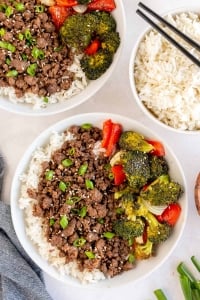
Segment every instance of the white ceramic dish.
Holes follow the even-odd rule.
[[[188,207],[186,184],[185,178],[181,166],[174,153],[168,146],[163,139],[155,134],[150,130],[134,120],[119,115],[102,113],[87,113],[89,114],[76,115],[63,120],[50,127],[40,134],[30,146],[24,154],[17,168],[12,182],[11,193],[11,210],[14,227],[19,240],[27,253],[40,268],[56,279],[71,285],[78,286],[82,286],[81,283],[72,277],[60,275],[56,269],[49,265],[49,263],[43,259],[41,257],[27,236],[25,230],[25,224],[23,212],[19,207],[18,203],[20,192],[21,183],[20,179],[20,175],[26,172],[29,163],[33,153],[38,147],[41,147],[48,143],[50,135],[54,132],[61,132],[70,126],[75,124],[80,125],[88,122],[101,128],[102,128],[102,124],[106,119],[111,118],[113,121],[121,123],[123,126],[124,130],[131,129],[141,133],[146,137],[162,141],[165,147],[166,153],[166,158],[169,164],[171,177],[182,185],[185,191],[180,200],[182,211],[181,215],[176,225],[172,235],[164,244],[159,247],[157,255],[147,260],[139,261],[136,268],[130,271],[125,272],[121,275],[115,277],[111,279],[107,279],[94,284],[89,284],[89,288],[106,288],[115,287],[140,280],[148,276],[163,264],[173,252],[182,235],[185,225],[187,217]]]
[[[136,88],[136,84],[134,76],[134,70],[135,60],[137,55],[138,49],[142,41],[147,33],[152,30],[152,26],[147,26],[145,30],[140,34],[136,42],[133,46],[129,63],[129,78],[130,84],[134,99],[136,100],[136,102],[145,115],[158,125],[173,132],[179,133],[190,134],[198,134],[200,130],[181,130],[183,129],[173,127],[160,120],[159,121],[159,117],[155,116],[145,105],[139,96]],[[189,12],[200,13],[200,7],[198,6],[194,6],[190,7],[180,7],[179,9],[167,11],[167,12],[163,14],[163,16],[172,15],[174,15],[185,12]],[[185,58],[186,60],[189,58]]]
[[[33,105],[22,103],[14,103],[10,101],[5,97],[0,96],[0,108],[5,110],[11,112],[22,115],[37,116],[45,116],[52,115],[69,110],[88,100],[91,97],[99,90],[100,90],[110,77],[114,70],[118,62],[123,48],[125,35],[126,25],[124,8],[122,0],[115,0],[116,4],[116,9],[111,13],[115,19],[117,23],[117,31],[119,32],[121,41],[120,45],[117,51],[114,56],[113,62],[109,68],[101,77],[96,80],[90,81],[87,87],[82,91],[78,94],[69,99],[62,102],[48,105],[46,108],[40,109],[33,109]]]

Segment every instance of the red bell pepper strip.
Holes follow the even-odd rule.
[[[161,215],[157,216],[158,221],[161,222],[165,222],[172,226],[174,226],[178,220],[179,217],[181,213],[181,206],[177,203],[172,203],[165,209]]]
[[[116,5],[114,0],[94,0],[88,4],[87,8],[89,11],[92,10],[97,10],[110,12],[116,8]]]
[[[84,52],[86,53],[84,54],[91,55],[95,54],[98,50],[101,44],[99,40],[98,39],[94,39],[88,46],[85,50]]]
[[[114,183],[115,185],[119,185],[123,183],[126,179],[126,176],[124,172],[123,167],[122,165],[115,165],[113,166],[112,166],[111,170],[114,176]]]
[[[78,1],[76,0],[56,0],[56,3],[58,6],[71,7],[78,5]]]
[[[111,120],[112,119],[107,119],[109,120],[104,121],[103,126],[103,131],[102,129],[103,134],[103,138],[101,144],[101,145],[103,148],[107,148],[111,133],[112,129],[112,124],[113,124]]]
[[[108,144],[106,149],[105,156],[109,157],[110,156],[111,156],[114,150],[122,132],[122,128],[121,124],[115,123],[112,124],[112,129]]]
[[[154,147],[154,148],[151,152],[151,154],[158,156],[165,156],[165,150],[163,145],[160,141],[152,140],[148,140],[146,141]]]
[[[56,5],[54,6],[49,7],[49,12],[51,15],[52,20],[57,30],[62,26],[65,20],[68,16],[72,14],[72,9],[70,8],[65,7]]]

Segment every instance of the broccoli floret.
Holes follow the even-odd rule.
[[[61,27],[59,32],[62,42],[70,47],[74,48],[78,50],[83,50],[90,44],[92,37],[93,32],[95,31],[97,22],[97,18],[94,15],[90,14],[75,14],[70,16],[69,16]]]
[[[136,151],[127,151],[123,153],[122,158],[122,166],[123,164],[125,174],[130,186],[131,187],[135,189],[137,191],[147,183],[150,177],[150,169],[149,165],[148,156],[146,153],[140,151],[134,150]]]
[[[149,160],[151,176],[151,180],[154,180],[160,176],[164,174],[168,174],[169,169],[168,164],[164,157],[152,155],[149,155]]]
[[[137,243],[134,248],[134,254],[135,258],[139,260],[146,259],[147,259],[152,256],[153,252],[154,249],[153,244],[151,241],[147,240],[148,241],[144,244],[139,244]]]
[[[181,194],[183,192],[182,187],[180,184],[170,180],[169,174],[165,174],[160,176],[156,179],[144,189],[140,192],[140,198],[146,201],[151,205],[168,205],[171,203],[176,203]]]
[[[96,28],[96,35],[100,37],[109,32],[113,32],[116,31],[116,22],[112,15],[108,12],[102,11],[96,11],[91,13],[93,16],[97,17],[98,21]]]
[[[120,37],[118,32],[110,32],[101,37],[101,48],[104,50],[108,51],[110,53],[114,54],[117,50],[120,44]]]
[[[149,241],[150,241],[155,244],[159,244],[159,243],[163,242],[168,239],[171,234],[172,230],[172,226],[171,226],[166,223],[160,223],[152,213],[148,212],[145,216],[145,218],[148,224],[147,229],[147,234]]]
[[[120,145],[121,149],[130,150],[138,150],[144,152],[149,152],[153,150],[154,149],[152,145],[147,142],[142,135],[136,132],[132,131],[124,131],[121,135],[119,141],[119,147]]]
[[[95,55],[84,55],[80,62],[82,70],[84,71],[88,79],[93,80],[94,80],[100,77],[108,68],[111,64],[113,59],[113,56],[109,53],[103,50],[99,50]]]
[[[118,220],[114,223],[113,228],[114,232],[119,236],[126,240],[129,240],[135,237],[141,236],[143,233],[145,226],[145,224],[141,218],[136,218],[136,220],[135,221],[127,220],[124,219]]]

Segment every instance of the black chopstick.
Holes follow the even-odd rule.
[[[147,16],[140,10],[138,9],[137,8],[136,13],[139,15],[146,21],[154,28],[165,38],[179,50],[186,56],[194,63],[199,67],[200,67],[200,61],[188,51],[180,44],[174,39],[169,35],[161,28],[155,23]],[[141,3],[139,3],[141,7],[144,7],[144,5]],[[161,18],[163,23],[164,23],[162,18],[159,15],[159,18]],[[177,34],[180,33],[176,28]],[[150,9],[145,6],[145,9],[146,8],[151,11]],[[157,14],[153,12],[154,14],[158,16]],[[168,21],[167,24],[165,21],[165,25],[167,25]],[[198,47],[200,48],[199,45]]]

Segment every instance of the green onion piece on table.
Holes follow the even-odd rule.
[[[167,298],[162,290],[163,289],[157,289],[153,291],[155,292],[154,293],[157,299],[158,300],[167,300]]]

